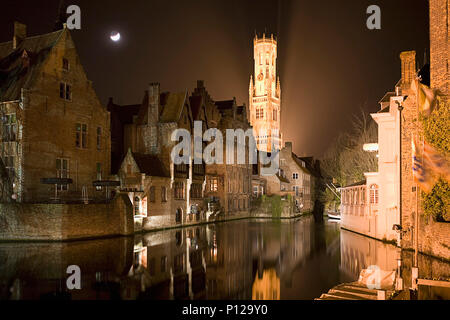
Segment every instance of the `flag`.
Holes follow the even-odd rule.
[[[442,154],[433,147],[426,142],[424,142],[424,147],[423,154],[424,162],[425,166],[431,169],[432,171],[441,176],[450,183],[450,164],[448,159]]]
[[[423,113],[427,116],[429,116],[433,110],[435,106],[437,101],[436,97],[437,95],[437,91],[432,89],[425,85],[419,82],[419,79],[412,82],[411,88],[416,94],[419,112]]]
[[[412,138],[412,162],[413,178],[415,183],[424,191],[430,193],[436,181],[436,179],[431,173],[428,169],[426,165],[424,165],[423,157],[421,157],[421,153],[417,143]]]

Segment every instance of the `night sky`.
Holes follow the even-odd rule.
[[[72,32],[81,60],[103,103],[112,95],[117,103],[127,104],[140,103],[149,82],[160,82],[162,91],[193,91],[199,78],[205,81],[206,88],[215,100],[236,98],[239,104],[248,103],[248,88],[250,75],[253,71],[253,38],[256,31],[276,34],[278,38],[278,62],[282,91],[282,129],[285,141],[294,141],[294,151],[299,155],[321,156],[337,132],[348,129],[352,114],[357,114],[361,107],[370,112],[377,111],[379,101],[386,91],[391,91],[400,77],[400,51],[417,50],[418,66],[423,64],[425,50],[429,47],[428,24],[428,4],[426,0],[326,0],[303,1],[297,0],[182,0],[174,1],[130,0],[86,1],[69,0],[65,4],[78,4],[82,12],[82,30]],[[52,31],[58,14],[59,0],[0,0],[0,42],[12,40],[14,20],[27,24],[29,36]],[[379,4],[382,12],[382,29],[374,31],[366,29],[366,8],[372,4]],[[120,43],[114,43],[108,38],[112,30],[118,30],[122,36]]]

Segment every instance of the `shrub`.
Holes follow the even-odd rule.
[[[450,152],[450,109],[448,103],[446,104],[440,102],[440,106],[434,110],[428,118],[420,117],[423,125],[425,140],[441,152],[448,155]],[[429,194],[423,193],[423,199],[422,206],[424,210],[425,216],[433,216],[436,221],[450,221],[450,213],[448,208],[450,207],[450,188],[449,183],[440,178]]]

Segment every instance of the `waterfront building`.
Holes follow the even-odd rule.
[[[193,120],[187,92],[175,93],[166,92],[160,93],[160,83],[152,83],[145,93],[143,101],[138,110],[133,106],[129,106],[130,113],[134,113],[131,124],[126,119],[119,125],[123,127],[123,138],[118,137],[116,141],[122,141],[123,145],[119,143],[111,157],[117,157],[125,150],[130,149],[122,160],[118,175],[121,182],[121,191],[128,192],[130,199],[134,203],[140,203],[134,207],[136,220],[142,219],[142,228],[147,228],[169,226],[199,220],[203,209],[203,196],[205,173],[204,164],[193,164],[191,159],[189,164],[174,164],[171,157],[171,150],[178,143],[171,140],[171,133],[177,129],[184,129],[193,132]],[[126,106],[120,107],[115,106],[110,108],[113,120],[119,118],[121,112],[126,112]],[[143,175],[142,186],[135,191],[136,185],[129,177],[137,174]],[[144,183],[147,177],[149,183]]]
[[[394,240],[404,248],[414,249],[416,243],[414,235],[418,232],[417,246],[420,252],[439,257],[448,258],[450,254],[450,225],[444,222],[436,221],[433,217],[424,215],[421,191],[414,181],[412,167],[412,138],[423,140],[423,129],[416,94],[411,85],[420,76],[419,81],[440,91],[437,107],[449,107],[445,104],[449,95],[448,46],[444,44],[449,32],[448,19],[448,0],[430,0],[430,58],[429,73],[426,65],[419,72],[416,66],[416,54],[414,50],[400,53],[401,67],[401,79],[395,86],[395,90],[387,93],[379,102],[380,108],[378,112],[371,115],[378,125],[378,172],[366,173],[366,182],[341,188],[342,199],[341,208],[343,227],[378,239]],[[416,215],[419,215],[418,228],[416,226]]]
[[[251,75],[249,89],[249,102],[250,124],[253,128],[258,150],[266,152],[272,152],[272,143],[278,151],[282,146],[281,121],[281,89],[279,77],[277,77],[277,42],[272,36],[267,39],[264,33],[262,38],[255,37],[253,42],[254,48],[254,79]]]
[[[297,212],[307,212],[313,210],[313,203],[312,192],[313,194],[312,184],[313,176],[306,167],[305,161],[299,158],[292,150],[292,142],[286,142],[285,147],[280,150],[279,159],[279,170],[276,175],[264,177],[267,185],[267,195],[278,195],[283,196],[290,195],[293,197]]]
[[[204,85],[203,81],[199,80],[196,87],[190,97],[190,105],[194,121],[202,121],[202,126],[203,134],[207,129],[216,128],[223,134],[223,164],[209,164],[205,166],[206,174],[206,180],[204,196],[209,206],[209,215],[215,212],[221,212],[225,215],[230,215],[248,212],[250,204],[251,186],[252,167],[248,160],[248,143],[246,146],[246,156],[244,164],[237,164],[237,143],[234,149],[234,164],[227,164],[226,135],[226,129],[242,129],[244,132],[250,128],[247,116],[246,105],[238,106],[236,99],[221,101],[214,101],[210,96]],[[207,147],[205,141],[202,146]]]
[[[12,41],[0,43],[0,64],[2,71],[0,76],[1,150],[2,165],[9,176],[12,197],[19,202],[37,202],[48,201],[55,193],[55,185],[41,184],[41,178],[67,178],[72,180],[71,184],[57,186],[59,199],[81,201],[83,192],[85,198],[105,198],[104,188],[94,188],[93,181],[106,179],[110,173],[110,130],[109,113],[99,100],[91,82],[88,78],[82,65],[69,30],[65,27],[55,32],[33,36],[27,36],[27,27],[15,21]]]

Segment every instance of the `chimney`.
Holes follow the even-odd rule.
[[[157,123],[159,120],[159,115],[160,93],[160,84],[156,82],[150,84],[148,94],[149,98],[148,113],[148,123]]]
[[[417,71],[416,68],[416,52],[414,51],[405,51],[400,54],[401,64],[401,85],[402,89],[409,89],[412,81],[415,80]]]
[[[13,45],[13,49],[17,49],[17,48],[20,44],[26,37],[27,29],[26,25],[18,22],[14,22],[14,28]]]
[[[285,142],[285,148],[287,149],[288,153],[288,154],[292,154],[292,142]]]
[[[204,88],[204,80],[197,80],[197,88],[202,89],[200,88]]]

